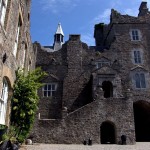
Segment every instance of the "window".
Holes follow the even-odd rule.
[[[51,83],[44,85],[43,90],[43,96],[46,97],[50,97],[54,96],[57,88],[57,85],[54,83]]]
[[[22,62],[21,67],[24,68],[25,62],[25,57],[27,49],[24,49],[22,53]],[[29,65],[28,64],[28,66],[29,66]]]
[[[98,68],[102,68],[104,66],[109,66],[111,64],[107,61],[100,61],[96,63],[97,67]]]
[[[28,13],[28,21],[30,21],[30,13]]]
[[[0,0],[0,21],[3,26],[4,24],[5,18],[7,5],[8,0]]]
[[[104,97],[106,98],[113,97],[113,86],[111,82],[109,81],[104,81],[102,84],[102,88],[104,92]]]
[[[136,50],[135,52],[134,50],[134,62],[137,64],[141,64],[141,52]]]
[[[131,32],[131,39],[134,41],[139,41],[140,39],[140,31],[136,29],[133,29]]]
[[[31,59],[32,58],[29,58],[28,65],[28,71],[30,71],[32,62]]]
[[[19,18],[17,29],[15,41],[14,49],[13,53],[15,57],[16,57],[18,46],[19,37],[21,25],[22,25],[20,17]]]
[[[0,99],[0,124],[5,124],[5,120],[7,107],[8,93],[8,84],[6,79],[4,77],[3,81],[3,85]]]
[[[135,80],[136,88],[146,88],[145,75],[144,73],[136,73],[135,76]]]

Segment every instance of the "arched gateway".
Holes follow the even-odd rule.
[[[145,101],[139,101],[135,102],[133,106],[134,110],[134,115],[135,125],[135,129],[136,141],[139,142],[150,142],[150,103]]]
[[[104,122],[103,122],[100,128],[101,138],[101,144],[115,144],[116,142],[115,131],[115,127],[113,123],[108,121]]]

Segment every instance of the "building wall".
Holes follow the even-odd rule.
[[[150,76],[149,74],[150,70],[149,66],[150,62],[149,41],[150,37],[149,36],[150,29],[149,27],[150,13],[145,11],[137,17],[132,17],[127,15],[123,15],[112,9],[110,23],[107,25],[99,24],[95,26],[94,36],[96,41],[96,46],[94,50],[89,47],[80,40],[80,35],[70,35],[69,39],[63,46],[61,50],[51,53],[46,52],[39,43],[35,43],[35,47],[37,47],[37,66],[41,66],[44,70],[48,72],[49,76],[44,79],[43,83],[57,82],[58,84],[57,94],[53,97],[49,97],[47,98],[43,97],[42,89],[39,90],[40,101],[39,104],[39,109],[32,133],[34,142],[49,143],[67,143],[71,144],[74,143],[81,144],[84,139],[92,138],[94,143],[101,143],[101,126],[103,122],[108,122],[114,126],[115,132],[115,142],[116,144],[120,143],[120,139],[121,135],[127,135],[127,144],[134,144],[136,140],[135,134],[134,113],[133,103],[137,101],[143,101],[150,102]],[[138,88],[136,84],[135,75],[136,73],[140,74],[144,74],[146,87],[142,87]],[[139,40],[134,41],[131,36],[133,28],[139,31]],[[136,50],[140,51],[141,61],[140,63],[135,63],[134,52]],[[107,86],[106,91],[104,88],[104,83],[108,82],[113,86]],[[112,93],[108,97],[108,89],[112,88]],[[102,63],[101,67],[97,67],[98,63]]]
[[[132,100],[130,99],[131,93],[125,90],[123,92],[122,88],[121,77],[119,71],[113,68],[117,68],[119,65],[114,65],[113,63],[119,56],[113,54],[115,50],[111,50],[108,52],[99,54],[95,51],[96,52],[88,52],[90,51],[86,45],[80,41],[80,37],[76,35],[71,35],[69,41],[67,41],[61,50],[53,53],[49,53],[43,50],[39,44],[35,43],[38,47],[37,54],[37,58],[39,57],[37,62],[37,66],[41,66],[43,69],[49,73],[49,76],[44,79],[42,83],[47,83],[56,82],[59,84],[56,95],[53,97],[43,97],[42,89],[39,90],[40,101],[39,104],[39,109],[35,123],[32,133],[33,138],[34,142],[55,143],[76,143],[81,144],[85,138],[91,137],[94,143],[100,143],[100,128],[101,124],[105,121],[109,121],[114,123],[116,128],[116,143],[120,142],[120,136],[125,133],[128,137],[128,143],[134,143],[135,139],[134,128]],[[108,80],[108,75],[112,80],[112,74],[113,76],[114,94],[113,98],[104,98],[104,94],[99,84],[98,79],[103,74],[103,80]],[[96,69],[96,61],[106,56],[111,63],[111,67],[106,66],[100,69]],[[127,123],[121,124],[122,120],[126,120]],[[55,60],[55,64],[49,60]],[[67,54],[67,59],[63,57]],[[130,125],[130,129],[126,128]],[[111,114],[112,110],[115,113]],[[62,115],[58,116],[59,112]],[[64,60],[67,63],[63,63]],[[80,51],[82,53],[79,55]],[[62,68],[64,69],[62,72]]]
[[[8,0],[5,17],[4,21],[4,25],[3,26],[1,22],[0,25],[0,53],[1,57],[0,62],[0,94],[2,94],[2,81],[5,76],[9,85],[9,95],[7,107],[7,112],[5,125],[9,125],[10,106],[11,98],[13,91],[13,85],[16,78],[15,75],[15,71],[19,68],[24,68],[25,72],[29,70],[29,68],[32,69],[35,67],[35,52],[33,51],[30,34],[30,0],[20,0],[22,1],[17,0],[13,1],[14,0]],[[13,54],[14,50],[15,42],[17,34],[18,26],[18,22],[20,18],[21,21],[20,32],[19,32],[16,56]],[[31,60],[31,62],[29,65],[29,60]]]

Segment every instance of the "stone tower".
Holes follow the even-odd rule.
[[[54,46],[53,44],[54,48],[54,51],[56,51],[62,48],[62,44],[64,43],[64,39],[62,38],[64,38],[64,34],[60,23],[59,23],[55,34],[54,37]]]

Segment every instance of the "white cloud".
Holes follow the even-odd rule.
[[[109,7],[107,10],[106,8],[102,14],[102,12],[98,13],[100,14],[98,15],[92,20],[88,23],[88,32],[86,33],[82,33],[81,40],[82,38],[82,41],[86,43],[90,46],[91,46],[95,45],[95,41],[93,33],[94,25],[98,23],[103,22],[106,24],[109,23],[110,19],[111,10]],[[82,28],[84,28],[83,26]]]
[[[96,17],[94,18],[93,22],[96,23],[102,22],[107,23],[109,23],[110,18],[111,10],[110,8],[106,9],[105,9],[103,13],[101,13]]]
[[[124,1],[120,0],[116,0],[112,2],[111,1],[111,6],[110,7],[116,10],[122,14],[127,14],[131,16],[137,16],[138,14],[138,10],[139,4],[144,0],[135,0],[137,1],[131,0],[126,0],[126,4]],[[150,1],[150,0],[147,0],[148,4]]]
[[[53,13],[59,13],[63,11],[68,11],[77,6],[77,4],[78,0],[41,0],[40,2],[42,5],[43,10],[48,10],[52,12]]]
[[[138,9],[139,5],[139,3],[143,0],[137,0],[136,4],[134,1],[131,1],[131,4],[133,4],[129,7],[127,7],[128,5],[127,6],[126,4],[126,8],[124,2],[120,0],[114,0],[116,1],[112,1],[109,5],[109,8],[105,9],[104,11],[99,13],[100,14],[96,16],[92,21],[93,24],[103,22],[106,24],[108,24],[110,20],[111,8],[112,10],[112,8],[116,10],[122,14],[126,14],[132,16],[137,16],[139,11]],[[148,7],[150,8],[150,0],[147,0]]]
[[[129,9],[125,9],[123,13],[126,14],[130,15],[131,16],[137,16],[138,14],[138,10],[136,9],[127,8]]]
[[[148,8],[150,9],[150,0],[147,0]],[[145,0],[145,1],[146,1],[146,0]]]
[[[113,0],[110,4],[111,9],[112,8],[115,8],[117,6],[121,6],[123,3],[123,1],[119,0],[114,0],[116,1]]]
[[[92,34],[88,33],[84,34],[84,32],[81,36],[81,41],[82,41],[86,43],[90,46],[96,45],[94,43],[94,38]]]

